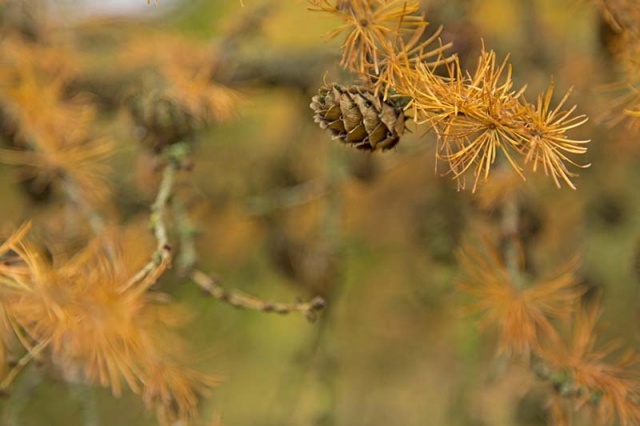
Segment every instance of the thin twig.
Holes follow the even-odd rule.
[[[246,203],[250,216],[264,216],[276,210],[282,210],[297,207],[309,203],[322,197],[326,194],[327,189],[325,183],[318,179],[314,179],[291,187],[281,189],[269,195],[257,196],[251,197]]]
[[[323,180],[326,196],[323,200],[323,212],[318,226],[322,244],[329,254],[336,256],[338,264],[336,274],[329,274],[324,285],[325,290],[324,294],[331,303],[320,319],[315,331],[315,336],[308,342],[308,346],[294,357],[300,368],[297,375],[288,375],[282,383],[272,404],[270,425],[293,424],[295,415],[307,389],[303,383],[304,377],[313,368],[318,379],[319,389],[315,397],[322,401],[318,411],[315,415],[323,420],[323,424],[331,425],[335,423],[337,399],[337,386],[340,370],[340,355],[331,333],[331,328],[336,324],[335,312],[330,309],[341,296],[346,287],[341,284],[340,266],[345,257],[340,255],[344,247],[341,218],[343,211],[342,194],[340,190],[346,180],[344,151],[338,145],[327,150]]]
[[[178,272],[180,276],[187,276],[197,263],[198,255],[195,245],[195,238],[198,232],[197,228],[191,220],[186,206],[183,200],[178,197],[172,202],[172,209],[176,224],[176,228],[179,240],[179,249],[178,256],[176,261]]]
[[[166,208],[170,201],[176,173],[178,166],[175,162],[169,161],[165,167],[159,187],[156,199],[151,207],[151,223],[157,242],[158,251],[165,247],[169,246],[166,222]]]
[[[95,235],[101,235],[105,227],[105,221],[103,217],[82,195],[76,184],[69,179],[66,179],[64,183],[64,190],[69,198],[79,209],[86,218],[91,229]]]
[[[175,175],[178,168],[178,163],[174,161],[168,161],[164,169],[155,202],[151,205],[150,224],[157,242],[156,249],[152,256],[150,261],[141,268],[129,281],[122,291],[125,291],[140,282],[146,279],[148,285],[152,285],[171,264],[171,247],[168,238],[168,234],[166,221],[167,207],[170,201],[175,180]]]
[[[516,196],[513,194],[507,198],[502,206],[502,216],[501,227],[502,237],[505,243],[503,256],[506,268],[515,288],[522,289],[524,286],[523,278],[521,272],[522,250],[518,236],[519,229],[519,204]]]
[[[316,178],[289,187],[278,189],[269,194],[252,196],[244,201],[249,216],[265,216],[274,211],[291,209],[308,204],[322,198],[331,196],[330,191],[339,190],[340,185],[335,185],[326,178]],[[378,163],[379,169],[381,173],[389,173],[407,165],[407,158],[414,158],[427,150],[428,144],[423,144],[406,148],[395,157],[383,163]],[[342,164],[338,173],[342,175],[337,180],[345,180],[347,176],[346,165]]]
[[[221,287],[213,278],[199,270],[193,270],[190,276],[193,281],[203,290],[208,294],[213,297],[234,307],[244,309],[270,313],[287,314],[294,312],[301,312],[309,321],[313,321],[317,318],[317,313],[324,308],[325,302],[323,298],[316,296],[308,302],[284,303],[265,301],[254,296],[242,293],[236,290],[229,291]]]
[[[51,338],[42,341],[26,353],[9,372],[5,377],[0,384],[0,391],[2,392],[6,391],[26,365],[34,358],[48,345],[51,340]]]

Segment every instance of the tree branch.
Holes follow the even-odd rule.
[[[244,309],[270,313],[287,314],[294,312],[301,312],[309,321],[313,321],[317,318],[317,313],[325,307],[325,302],[323,298],[316,296],[308,302],[284,303],[265,301],[254,296],[235,291],[229,291],[223,288],[210,276],[198,270],[191,271],[190,277],[197,285],[209,295],[217,299],[234,307]]]

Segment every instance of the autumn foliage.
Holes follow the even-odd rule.
[[[568,97],[579,90],[549,75],[541,91],[531,94],[508,55],[500,55],[479,35],[460,52],[424,6],[413,0],[308,0],[308,19],[332,18],[332,28],[327,37],[339,53],[316,74],[304,64],[267,59],[243,62],[238,51],[268,19],[266,10],[247,9],[208,43],[153,25],[134,25],[112,34],[92,22],[63,25],[40,11],[40,0],[0,1],[0,161],[10,171],[28,206],[18,223],[8,224],[0,246],[0,391],[10,394],[23,373],[33,367],[69,385],[106,387],[115,398],[133,393],[162,425],[202,424],[201,407],[225,372],[199,368],[199,356],[192,352],[184,330],[212,325],[197,324],[193,311],[176,297],[175,284],[191,283],[221,304],[264,313],[299,313],[318,327],[300,363],[324,365],[322,380],[330,384],[331,410],[317,424],[338,424],[337,384],[327,333],[347,308],[341,308],[349,252],[346,248],[343,199],[358,191],[345,183],[349,172],[363,183],[375,179],[377,156],[420,159],[419,150],[402,152],[406,144],[422,143],[432,159],[418,168],[434,170],[438,180],[429,190],[464,197],[465,206],[440,201],[426,207],[422,215],[445,218],[428,230],[433,257],[447,264],[448,288],[458,301],[447,298],[447,311],[460,309],[473,318],[480,331],[495,338],[494,359],[522,367],[544,388],[545,421],[554,426],[573,425],[587,418],[595,425],[640,425],[640,357],[626,342],[600,343],[598,322],[603,311],[602,294],[584,279],[581,256],[566,251],[561,238],[533,245],[536,224],[526,227],[535,185],[548,185],[555,191],[580,190],[580,175],[602,156],[587,157],[593,145],[585,135],[588,108],[572,104]],[[304,124],[290,117],[278,124],[295,134],[294,166],[274,172],[273,180],[290,185],[271,198],[254,197],[228,214],[249,216],[265,229],[250,248],[264,246],[274,270],[288,278],[302,297],[293,302],[273,302],[222,286],[199,251],[199,230],[193,219],[199,200],[210,197],[193,176],[207,132],[239,119],[257,96],[285,86],[287,107],[301,109],[292,98],[305,96]],[[612,100],[603,121],[636,127],[640,111],[638,56],[640,49],[640,8],[631,0],[592,1],[599,18],[606,52],[623,70],[622,95]],[[326,141],[326,159],[321,178],[304,182],[292,170],[304,169],[318,154],[298,139]],[[313,242],[292,238],[291,216],[281,212],[312,204],[297,224]],[[333,155],[333,149],[354,149],[368,162],[362,170]],[[237,202],[233,176],[224,195],[210,198],[221,204]],[[565,260],[537,263],[557,242]],[[389,216],[375,223],[376,231],[395,226],[405,219]],[[393,201],[384,202],[361,216],[384,214]],[[222,179],[222,172],[209,168],[206,180]],[[121,156],[135,156],[134,166],[122,166]],[[128,186],[136,186],[128,205],[123,200]],[[366,274],[385,261],[367,261]]]
[[[555,104],[553,80],[534,104],[526,100],[524,87],[515,89],[509,59],[498,60],[494,51],[482,46],[474,71],[463,69],[457,56],[449,53],[450,45],[442,43],[438,37],[442,28],[435,30],[432,36],[424,36],[428,23],[417,2],[364,0],[313,2],[311,10],[329,13],[344,22],[331,36],[344,32],[342,66],[358,75],[363,86],[404,107],[406,113],[417,125],[435,133],[437,141],[436,160],[445,163],[447,169],[442,173],[455,179],[459,190],[467,186],[467,175],[471,175],[472,192],[485,185],[491,192],[490,172],[497,167],[508,167],[526,181],[526,167],[534,172],[540,169],[559,187],[564,184],[575,190],[576,169],[590,166],[579,162],[578,157],[586,153],[589,140],[572,139],[568,133],[587,122],[586,115],[575,115],[576,106],[566,107],[571,89]],[[573,424],[573,412],[586,408],[592,409],[597,424],[640,424],[637,373],[638,354],[629,350],[615,359],[611,356],[617,347],[609,344],[597,350],[595,328],[598,317],[598,300],[585,301],[586,290],[577,277],[579,262],[575,259],[549,276],[533,279],[523,270],[526,262],[518,235],[518,184],[510,180],[509,189],[496,198],[479,198],[491,209],[501,209],[502,222],[494,238],[502,243],[500,250],[487,238],[479,245],[464,243],[457,256],[462,273],[458,289],[475,300],[467,309],[480,314],[479,327],[497,329],[498,355],[525,361],[553,386],[548,402],[550,424],[559,425]],[[639,9],[625,2],[601,2],[606,18],[629,40],[621,46],[636,46],[637,29],[632,16]],[[566,344],[557,324],[572,323],[572,332]],[[635,117],[634,107],[626,107],[624,114]],[[331,130],[332,122],[320,125]],[[367,125],[367,117],[363,114],[361,120]]]

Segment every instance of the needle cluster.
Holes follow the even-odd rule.
[[[26,225],[0,245],[0,392],[8,392],[20,373],[34,358],[43,361],[38,373],[45,371],[67,383],[82,383],[108,387],[116,397],[128,390],[139,395],[163,425],[191,424],[195,421],[201,394],[217,382],[210,375],[196,371],[177,331],[186,325],[187,313],[156,286],[181,255],[189,260],[180,279],[191,275],[212,297],[236,307],[280,314],[297,311],[312,320],[325,305],[321,298],[299,303],[267,302],[223,288],[196,271],[195,232],[178,189],[184,190],[192,164],[193,143],[204,128],[231,118],[238,112],[240,94],[219,79],[226,64],[222,49],[162,32],[145,30],[124,32],[126,42],[109,49],[109,67],[100,67],[103,55],[96,56],[92,43],[77,42],[75,29],[64,28],[64,37],[49,36],[42,21],[21,18],[36,18],[30,1],[22,0],[0,5],[0,16],[0,121],[0,162],[15,165],[32,201],[44,208],[29,209],[38,237],[28,241]],[[132,152],[131,146],[116,146],[118,140],[141,143],[147,149],[142,151],[153,164],[148,189],[156,194],[148,208],[146,236],[155,239],[155,247],[140,247],[129,218],[133,213],[109,195],[113,182],[108,162],[113,151]],[[122,120],[121,108],[130,113],[131,121]],[[15,355],[22,356],[12,367],[10,361]],[[131,178],[126,169],[120,183]],[[131,189],[123,185],[121,195]],[[102,133],[119,137],[104,138]]]
[[[99,384],[110,388],[116,396],[121,394],[123,385],[142,395],[147,405],[162,414],[161,418],[186,418],[195,414],[198,393],[215,383],[212,377],[187,368],[177,333],[170,331],[184,323],[185,317],[163,294],[149,291],[149,287],[156,281],[152,273],[130,286],[130,279],[138,266],[127,260],[136,259],[114,240],[107,243],[96,240],[72,257],[54,255],[51,261],[26,240],[27,227],[23,227],[0,246],[0,306],[3,340],[12,331],[31,358],[47,352],[66,380]]]
[[[0,55],[3,65],[0,75],[0,116],[5,140],[11,147],[0,151],[0,161],[20,166],[22,179],[28,181],[32,190],[38,194],[51,188],[57,189],[64,186],[65,181],[72,181],[85,198],[94,203],[104,202],[110,192],[107,181],[108,168],[105,161],[113,153],[113,142],[95,130],[96,110],[84,97],[69,98],[65,93],[66,85],[76,71],[73,54],[62,47],[58,48],[27,42],[15,37],[7,37],[0,46]]]
[[[571,420],[573,413],[583,409],[592,411],[598,425],[608,425],[617,421],[623,425],[637,425],[640,421],[640,387],[639,376],[640,356],[633,351],[621,351],[622,346],[618,341],[602,345],[597,344],[597,321],[600,315],[598,298],[585,299],[585,288],[578,285],[576,274],[578,263],[574,260],[548,276],[531,282],[522,282],[525,272],[508,270],[496,248],[486,242],[481,249],[466,244],[457,254],[463,273],[458,288],[475,301],[467,307],[467,312],[480,314],[478,324],[481,328],[498,330],[498,354],[530,363],[539,377],[550,384],[552,391],[549,398],[550,423],[557,426],[573,424]],[[566,337],[559,325],[570,325],[571,332]]]
[[[467,176],[471,174],[472,188],[475,192],[480,182],[487,181],[491,170],[499,158],[506,162],[524,179],[524,165],[535,171],[541,168],[559,188],[563,183],[575,190],[573,166],[583,167],[574,160],[574,156],[586,153],[588,140],[571,139],[566,133],[585,123],[588,119],[583,115],[574,115],[576,106],[565,108],[570,91],[556,104],[552,104],[553,82],[535,104],[529,103],[524,96],[524,88],[514,89],[511,67],[506,60],[498,62],[494,52],[482,49],[474,72],[463,71],[456,56],[446,56],[449,46],[438,42],[439,30],[429,37],[423,36],[428,23],[418,12],[418,2],[373,0],[327,1],[320,3],[312,2],[313,8],[339,17],[345,23],[331,35],[347,32],[343,45],[342,66],[355,72],[386,97],[400,98],[416,123],[434,131],[438,139],[437,160],[447,164],[446,173],[451,175],[462,189],[466,187]]]

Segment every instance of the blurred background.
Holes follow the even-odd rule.
[[[220,384],[202,403],[203,419],[233,426],[386,426],[391,425],[530,426],[547,424],[544,399],[550,384],[539,382],[527,367],[495,359],[496,335],[478,329],[473,316],[462,315],[466,299],[457,293],[455,252],[464,238],[492,225],[496,215],[478,203],[482,188],[475,194],[457,191],[455,182],[435,171],[435,136],[412,125],[395,150],[372,154],[356,151],[333,140],[315,124],[309,103],[323,81],[349,83],[355,79],[339,69],[341,36],[330,40],[326,35],[340,24],[327,15],[308,11],[309,4],[300,0],[159,1],[157,5],[142,0],[23,2],[26,8],[45,17],[55,43],[73,46],[80,72],[69,89],[90,94],[101,110],[99,125],[117,144],[112,160],[112,205],[122,225],[144,231],[155,189],[150,156],[137,142],[136,127],[122,110],[112,84],[125,66],[121,53],[134,45],[154,46],[161,51],[167,40],[176,39],[218,50],[223,69],[219,79],[240,92],[243,101],[233,106],[230,118],[197,133],[192,183],[182,183],[198,234],[196,242],[201,269],[214,272],[224,286],[275,301],[307,300],[321,294],[328,306],[313,323],[294,313],[287,316],[237,310],[202,295],[195,284],[168,273],[159,286],[187,308],[193,321],[185,333],[199,366],[220,377]],[[637,131],[623,123],[613,128],[605,119],[619,93],[610,91],[610,84],[624,80],[623,66],[612,51],[616,37],[594,0],[433,0],[421,4],[433,28],[443,25],[442,39],[452,42],[464,65],[472,68],[483,44],[512,62],[515,86],[527,86],[526,99],[534,100],[553,79],[558,96],[574,87],[569,103],[591,120],[572,134],[577,139],[591,139],[586,169],[580,171],[576,191],[556,188],[540,171],[523,185],[521,232],[533,272],[541,274],[577,254],[582,258],[581,278],[587,285],[603,290],[602,337],[622,339],[629,348],[638,347],[640,240],[640,145]],[[114,399],[108,390],[91,388],[94,417],[86,415],[87,400],[53,378],[30,378],[28,371],[16,390],[2,404],[4,425],[134,425],[157,424],[133,394]],[[28,218],[45,222],[57,206],[39,202],[26,193],[13,166],[0,166],[0,223],[6,232]]]

